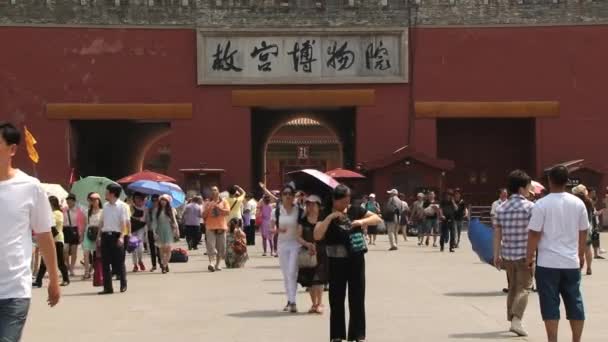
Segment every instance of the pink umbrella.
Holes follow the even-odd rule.
[[[302,169],[304,170],[295,171],[287,173],[293,180],[296,184],[297,189],[305,192],[309,194],[317,194],[319,195],[325,193],[329,190],[333,190],[340,183],[330,176],[320,171],[313,169]]]
[[[545,188],[542,184],[538,182],[533,180],[532,183],[533,190],[534,194],[539,195],[545,190]]]
[[[367,178],[361,174],[358,173],[350,170],[339,168],[325,172],[328,174],[328,175],[336,179],[360,179]]]

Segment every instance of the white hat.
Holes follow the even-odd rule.
[[[421,192],[417,194],[417,197],[425,197],[424,193]]]
[[[392,189],[388,191],[387,190],[387,194],[394,195],[398,195],[399,193],[397,189]]]
[[[305,202],[309,202],[318,203],[320,206],[322,203],[322,202],[319,196],[315,195],[310,195],[306,198]]]
[[[159,199],[163,199],[167,201],[169,204],[173,201],[172,200],[171,196],[167,194],[164,194],[160,196]]]
[[[377,196],[373,193],[372,192],[369,196],[369,197],[374,198]]]

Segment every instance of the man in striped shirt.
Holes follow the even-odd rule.
[[[510,331],[520,336],[528,336],[522,324],[523,315],[527,304],[529,291],[532,287],[532,272],[526,263],[528,238],[527,227],[531,217],[534,204],[526,199],[531,187],[531,179],[524,171],[515,170],[508,176],[508,190],[511,196],[507,201],[496,209],[494,240],[494,264],[498,269],[505,268],[509,282],[507,302],[507,318],[511,323]]]

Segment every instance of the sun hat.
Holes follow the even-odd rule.
[[[372,193],[368,196],[371,198],[375,198],[377,196],[373,193]]]
[[[394,195],[398,195],[399,193],[397,189],[392,189],[388,191],[387,190],[387,194]]]
[[[172,201],[172,200],[171,196],[167,194],[164,194],[160,196],[159,199],[160,200],[164,199],[165,200],[169,203],[173,202]]]
[[[315,195],[310,195],[306,198],[305,202],[318,203],[320,206],[322,203],[322,202],[319,196]]]
[[[572,188],[572,194],[577,195],[582,195],[586,196],[588,195],[588,191],[585,185],[581,184],[580,184]]]

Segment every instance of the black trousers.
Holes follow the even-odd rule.
[[[157,260],[159,265],[160,263],[161,265],[161,259],[160,252],[159,248],[155,245],[155,241],[153,232],[149,230],[148,235],[148,243],[151,260],[152,266],[154,268],[156,268],[157,264]]]
[[[185,228],[185,235],[189,250],[190,249],[198,249],[198,241],[199,243],[198,237],[200,233],[200,225],[193,226],[189,225],[187,225],[183,228]]]
[[[246,241],[247,245],[252,246],[256,245],[255,244],[255,225],[251,224],[244,228],[244,231],[246,235]]]
[[[463,220],[457,220],[455,221],[456,227],[456,234],[457,232],[456,245],[458,246],[460,242],[463,223]]]
[[[440,249],[443,250],[444,248],[444,244],[449,241],[450,250],[451,249],[455,248],[456,244],[456,226],[455,221],[451,220],[446,220],[441,222],[441,230]]]
[[[365,302],[365,259],[363,254],[359,255],[353,256],[346,258],[329,258],[329,291],[330,313],[330,339],[339,339],[353,341],[365,339],[366,335]],[[344,302],[345,302],[347,288],[348,286],[348,301],[350,315],[348,333],[348,337],[346,331]]]
[[[113,291],[112,280],[112,274],[113,272],[119,277],[121,289],[122,288],[127,286],[124,245],[119,247],[118,240],[121,234],[117,233],[102,233],[101,240],[101,246],[103,269],[104,291]]]
[[[64,244],[61,242],[55,242],[56,252],[58,267],[61,273],[64,282],[69,282],[69,275],[67,266],[65,265],[64,254]],[[39,269],[36,279],[36,283],[41,284],[47,270],[44,260],[42,260]]]

